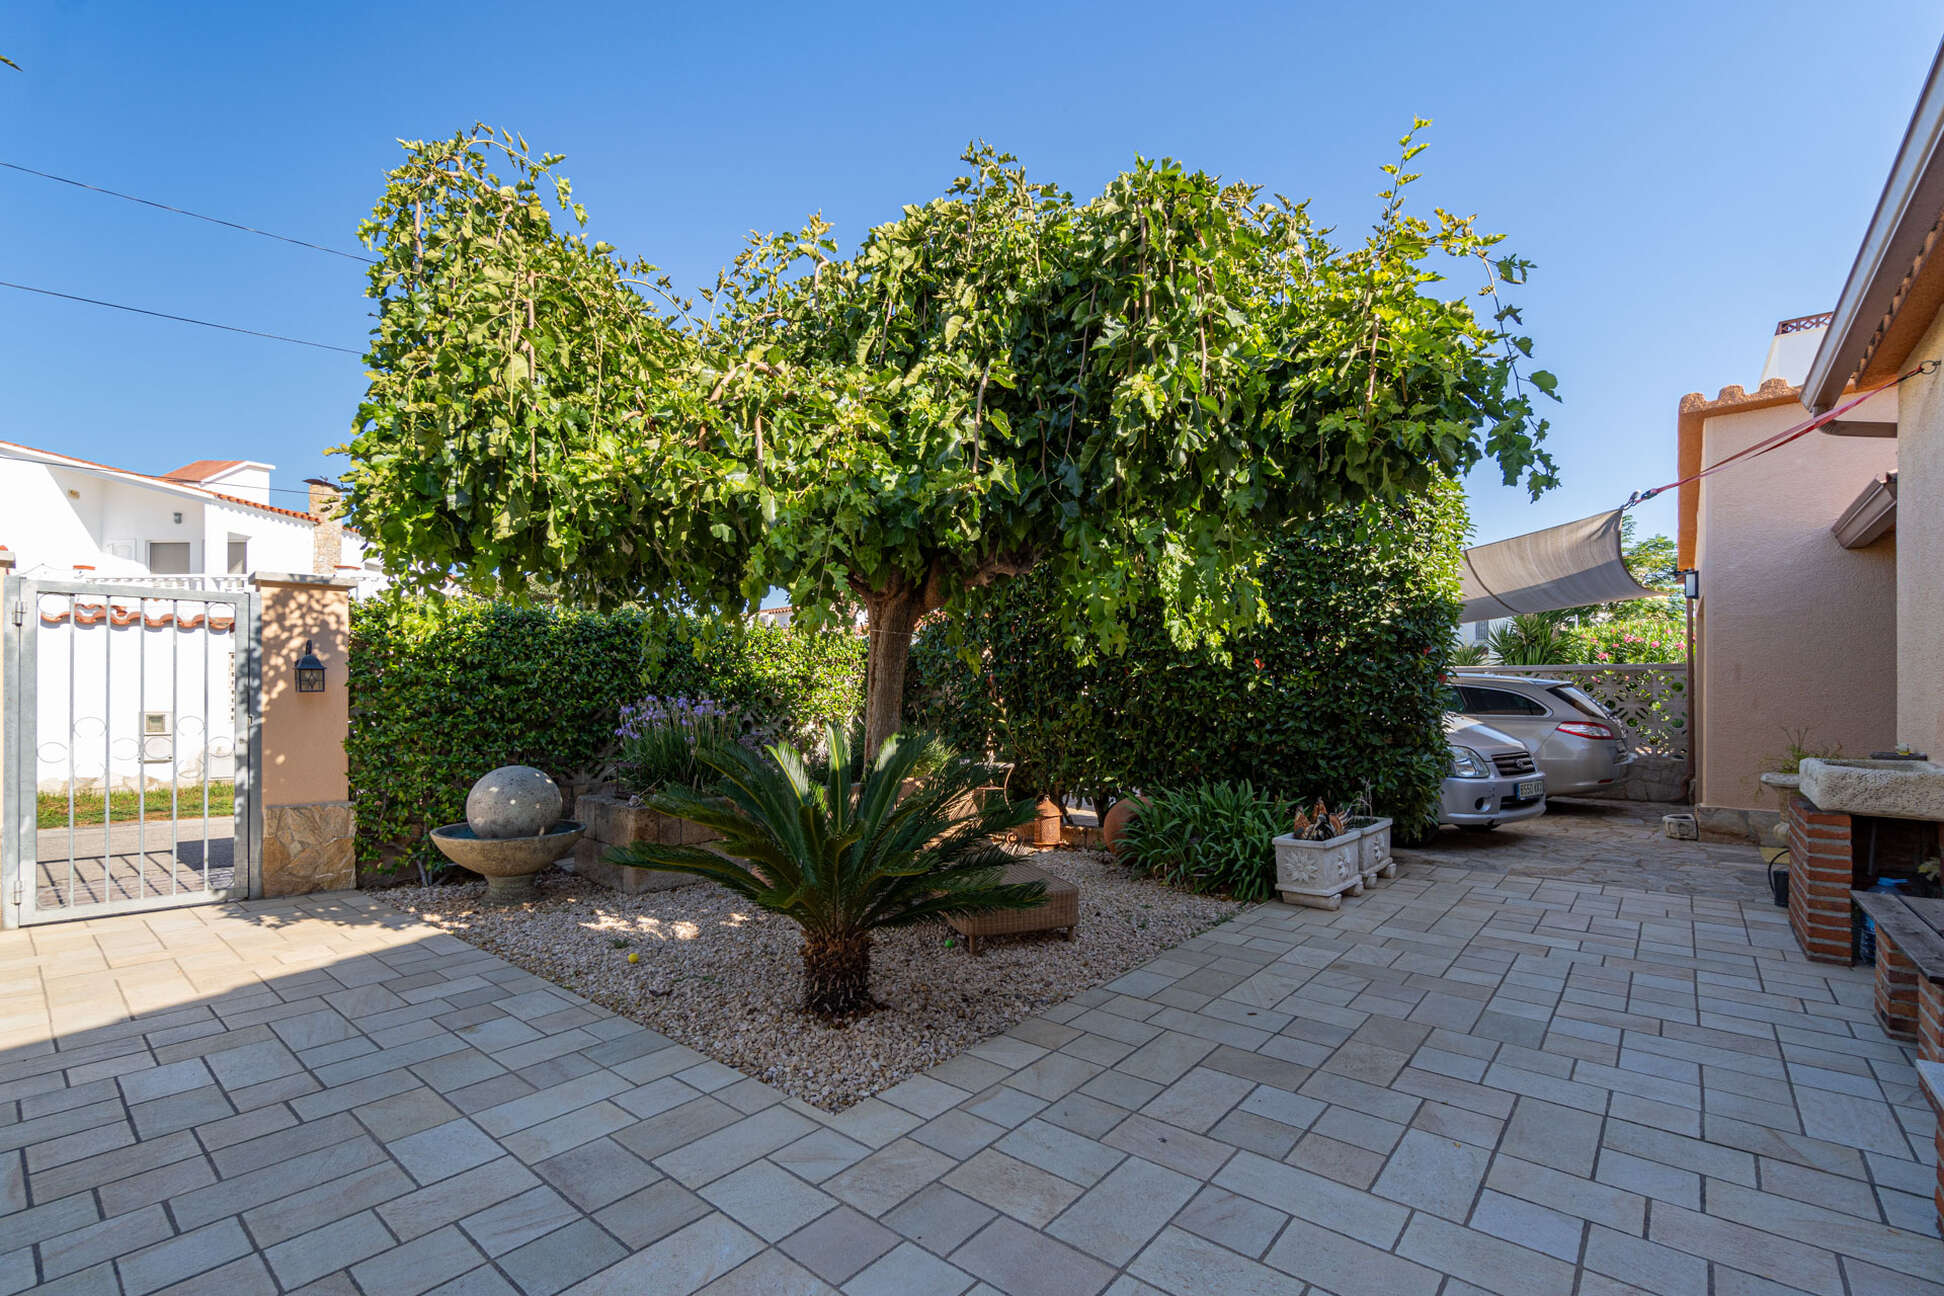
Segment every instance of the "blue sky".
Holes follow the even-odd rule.
[[[483,118],[562,154],[598,235],[692,283],[708,280],[749,228],[789,227],[821,208],[848,246],[867,226],[943,189],[968,138],[983,137],[1084,197],[1137,155],[1162,156],[1314,201],[1315,212],[1353,235],[1375,215],[1379,172],[1413,113],[1435,119],[1417,200],[1474,212],[1539,267],[1523,297],[1538,362],[1561,378],[1552,444],[1565,484],[1535,504],[1487,479],[1470,483],[1477,538],[1487,541],[1593,512],[1673,476],[1675,409],[1681,393],[1755,381],[1776,320],[1829,308],[1843,280],[1940,34],[1937,10],[1923,3],[1726,5],[1158,4],[645,5],[633,4],[169,5],[75,1],[15,7],[0,44],[25,70],[0,70],[0,158],[347,249],[398,155],[396,138],[443,135]],[[274,461],[280,487],[342,466],[322,453],[345,438],[363,383],[356,359],[0,290],[0,349],[7,378],[0,437],[155,473],[203,456]],[[359,348],[368,325],[360,266],[0,170],[1,279]],[[1642,511],[1647,531],[1673,528],[1665,499]]]

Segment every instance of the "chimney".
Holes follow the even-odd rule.
[[[313,573],[332,577],[337,574],[342,548],[342,523],[340,519],[340,492],[336,485],[322,478],[305,479],[309,490],[309,513],[315,520],[313,535]]]

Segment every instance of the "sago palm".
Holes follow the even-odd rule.
[[[951,915],[1032,906],[1045,898],[1042,884],[1002,884],[999,870],[1009,860],[989,836],[1024,824],[1035,813],[1032,801],[978,807],[973,791],[986,780],[978,766],[950,759],[937,741],[900,735],[886,741],[857,780],[848,737],[834,725],[827,730],[826,755],[812,760],[784,743],[755,754],[729,743],[700,756],[721,777],[716,796],[675,785],[645,801],[652,809],[712,828],[721,838],[705,847],[639,843],[612,851],[607,858],[616,864],[689,873],[721,884],[762,908],[794,920],[802,929],[803,1008],[824,1016],[843,1016],[870,1008],[870,957],[873,931]],[[926,777],[901,798],[904,782],[921,772]]]

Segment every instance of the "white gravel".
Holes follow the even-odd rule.
[[[873,947],[873,992],[887,1007],[837,1027],[799,1012],[799,929],[711,883],[629,897],[558,871],[539,878],[540,899],[522,907],[481,907],[485,884],[400,888],[372,893],[436,926],[820,1108],[836,1112],[1088,988],[1112,979],[1244,908],[1229,900],[1183,894],[1134,875],[1099,852],[1063,850],[1032,855],[1032,863],[1080,885],[1080,925],[1071,943],[1051,933],[993,939],[973,958],[941,922],[878,932]]]

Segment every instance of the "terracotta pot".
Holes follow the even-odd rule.
[[[1101,823],[1102,844],[1111,852],[1118,853],[1117,844],[1127,825],[1147,803],[1146,797],[1135,796],[1121,798],[1113,803]]]
[[[1060,806],[1049,798],[1041,797],[1037,803],[1037,816],[1034,823],[1033,845],[1042,849],[1060,846],[1063,842],[1063,818]]]

